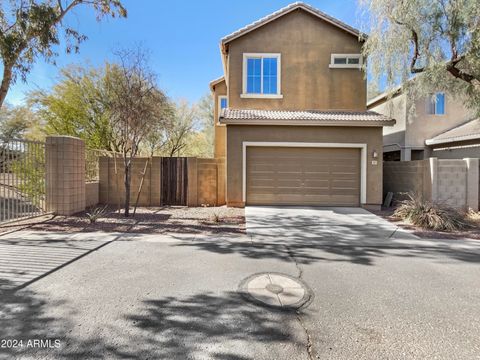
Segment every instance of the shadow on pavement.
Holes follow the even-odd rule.
[[[258,259],[275,259],[290,262],[293,255],[299,264],[309,264],[321,261],[326,262],[347,262],[364,265],[373,265],[376,258],[389,256],[425,258],[434,260],[448,258],[455,260],[480,264],[480,242],[473,240],[469,241],[455,240],[423,240],[400,230],[393,225],[361,209],[350,209],[346,208],[339,211],[333,210],[329,217],[315,217],[314,209],[305,215],[297,213],[269,213],[263,216],[247,218],[247,237],[197,238],[193,241],[171,245],[176,246],[191,247],[220,254],[237,253],[249,258]]]
[[[48,275],[86,256],[119,239],[124,234],[82,234],[52,233],[14,232],[0,237],[0,290],[19,290]]]
[[[49,315],[53,309],[60,307],[68,309],[68,304],[60,302],[48,302],[28,288],[14,292],[1,291],[1,318],[0,339],[23,339],[60,340],[60,348],[34,348],[0,349],[0,359],[4,355],[8,358],[97,359],[111,358],[120,359],[182,359],[199,358],[241,360],[261,358],[280,358],[303,359],[305,355],[305,345],[294,314],[268,310],[248,304],[237,292],[205,293],[182,297],[170,297],[143,300],[132,313],[120,314],[118,320],[90,330],[82,328],[81,324],[73,323],[74,316],[64,315],[60,318]]]

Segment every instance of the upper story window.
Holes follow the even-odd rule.
[[[243,93],[240,97],[249,98],[283,98],[280,91],[281,63],[281,54],[243,54]]]
[[[426,110],[427,114],[436,115],[444,115],[445,113],[445,94],[443,93],[435,93],[437,94],[431,96],[427,98],[426,106]]]
[[[220,117],[221,111],[223,109],[228,107],[228,100],[227,96],[219,96],[218,99],[218,117]]]
[[[355,68],[359,69],[361,68],[363,63],[361,54],[331,54],[331,61],[329,67],[332,68]]]
[[[227,96],[219,96],[219,102],[220,110],[228,107],[228,103]]]

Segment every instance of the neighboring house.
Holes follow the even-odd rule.
[[[221,39],[221,53],[225,76],[210,83],[215,100],[215,118],[219,119],[215,129],[215,157],[226,159],[226,202],[228,206],[261,205],[314,205],[379,207],[382,202],[382,127],[394,125],[395,121],[386,116],[366,111],[366,82],[362,68],[360,33],[355,29],[304,3],[294,3]]]
[[[398,88],[392,93],[384,93],[374,98],[367,103],[367,109],[396,118],[396,123],[394,127],[383,128],[384,160],[391,161],[405,161],[426,159],[432,157],[443,158],[460,159],[469,157],[476,158],[480,157],[480,120],[475,118],[473,112],[466,108],[460,100],[447,93],[440,93],[434,94],[430,97],[413,100]],[[415,114],[409,114],[409,109],[412,105],[410,101],[415,101]]]

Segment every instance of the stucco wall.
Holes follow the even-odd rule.
[[[464,106],[462,100],[454,97],[450,94],[445,94],[445,115],[431,115],[426,113],[426,99],[418,99],[415,104],[416,110],[415,115],[409,119],[408,127],[405,141],[406,145],[414,147],[421,147],[425,146],[425,140],[438,135],[454,127],[464,123],[474,117],[473,113]]]
[[[461,98],[456,98],[450,94],[446,94],[445,99],[445,115],[435,115],[427,114],[427,98],[422,98],[415,101],[415,114],[410,114],[408,108],[409,107],[408,100],[405,94],[401,94],[389,100],[369,108],[369,110],[375,111],[385,115],[390,116],[396,120],[395,126],[391,127],[387,127],[383,128],[385,151],[393,151],[398,150],[398,146],[391,145],[397,143],[407,148],[426,148],[425,140],[429,139],[468,121],[474,117],[473,113],[464,106]],[[459,154],[457,158],[462,158]],[[468,151],[464,154],[468,155]],[[449,157],[446,153],[445,157]]]
[[[214,108],[215,130],[214,155],[215,158],[224,158],[226,153],[226,143],[225,145],[226,137],[226,126],[218,123],[219,115],[219,96],[227,95],[227,90],[226,86],[225,81],[215,85],[213,94],[214,98]]]
[[[243,170],[242,143],[246,141],[295,142],[330,143],[352,143],[367,144],[367,204],[378,205],[382,203],[382,131],[380,127],[306,127],[282,126],[243,126],[227,125],[227,206],[244,206],[242,198],[242,174]],[[377,165],[372,165],[372,155],[374,149],[378,152]]]
[[[332,53],[357,54],[361,52],[361,44],[356,37],[304,11],[299,9],[267,24],[229,43],[228,66],[228,87],[229,107],[237,109],[245,108],[258,109],[277,109],[300,110],[311,109],[366,110],[366,83],[363,72],[357,69],[333,69],[329,68]],[[249,99],[241,98],[243,75],[243,53],[281,53],[281,91],[284,99]]]
[[[402,148],[405,144],[405,136],[407,116],[407,98],[405,94],[397,95],[391,99],[376,106],[370,108],[370,110],[389,116],[397,121],[394,126],[384,127],[383,131],[385,151],[391,150],[389,151],[399,150],[398,143]]]

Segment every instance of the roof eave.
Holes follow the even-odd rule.
[[[397,86],[397,87],[391,90],[385,92],[371,99],[371,100],[367,101],[367,109],[369,109],[372,107],[377,106],[402,94],[402,86]]]
[[[225,81],[225,77],[223,76],[222,76],[218,78],[213,80],[209,83],[210,90],[213,91],[215,86],[219,84],[224,81]]]
[[[480,139],[480,134],[471,134],[473,135],[455,137],[443,139],[436,139],[434,138],[425,140],[425,144],[430,146],[433,145],[438,145],[452,143],[467,141]]]
[[[358,37],[360,41],[365,41],[368,37],[368,35],[357,30],[345,24],[339,20],[334,20],[322,13],[316,11],[308,5],[303,3],[298,3],[290,7],[288,5],[282,12],[281,10],[276,14],[267,15],[263,21],[258,21],[257,25],[254,23],[247,25],[243,31],[241,29],[221,39],[221,47],[225,50],[225,45],[236,39],[245,35],[256,29],[265,25],[285,15],[290,13],[295,10],[301,9],[329,23],[334,26],[343,30],[352,35]]]
[[[281,120],[247,119],[226,119],[220,116],[219,123],[227,125],[259,125],[270,126],[274,125],[279,126],[331,126],[354,127],[374,127],[393,126],[397,121],[393,119],[389,120],[367,121],[369,120],[356,120],[352,121],[344,120]]]

